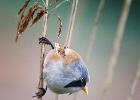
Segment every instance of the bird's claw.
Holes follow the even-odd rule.
[[[36,97],[40,98],[41,97],[45,95],[46,91],[44,88],[39,88],[38,92],[34,94],[36,95],[34,96],[33,97],[33,98]]]
[[[44,44],[48,44],[48,39],[45,37],[40,37],[39,40],[39,44],[43,43]]]
[[[51,46],[53,50],[54,48],[54,47],[50,41],[45,37],[40,37],[39,40],[39,44],[46,44]]]

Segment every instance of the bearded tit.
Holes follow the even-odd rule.
[[[79,54],[75,51],[74,50],[64,46],[57,43],[55,44],[55,48],[49,51],[44,61],[44,78],[46,82],[46,88],[48,87],[51,91],[57,94],[70,94],[83,90],[87,95],[88,93],[87,83],[88,83],[90,78],[89,77],[89,73],[87,68],[84,62]],[[36,95],[39,97],[44,95],[45,94],[44,91],[43,93],[44,89],[42,89],[42,93],[37,93],[41,95]]]

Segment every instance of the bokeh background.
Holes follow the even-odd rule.
[[[42,28],[42,21],[32,27],[27,29],[24,34],[20,40],[17,44],[14,41],[16,32],[16,28],[18,20],[17,13],[19,9],[23,4],[25,0],[1,0],[0,7],[0,69],[0,100],[37,100],[32,98],[32,97],[37,90],[39,71],[40,46],[38,42]],[[100,100],[101,93],[107,74],[108,66],[107,66],[111,52],[112,47],[114,39],[124,0],[106,0],[105,7],[99,23],[99,26],[91,55],[90,63],[88,65],[91,77],[91,82],[89,85],[89,94],[87,97],[82,91],[78,95],[78,100]],[[129,95],[131,86],[137,71],[137,66],[140,56],[140,0],[132,0],[132,4],[130,10],[121,46],[120,53],[118,59],[112,84],[106,96],[106,100],[126,100],[128,95]],[[75,49],[84,59],[87,52],[88,43],[89,37],[92,31],[94,19],[96,14],[97,9],[100,0],[79,0],[77,12],[73,34],[71,44],[71,48]],[[63,29],[62,34],[61,43],[64,43],[67,32],[70,13],[70,11],[72,4],[67,2],[60,7],[54,13],[61,16],[63,24]],[[49,19],[48,26],[48,37],[54,44],[56,41],[56,33],[58,29],[57,19],[55,15],[51,15]],[[140,78],[139,82],[136,87],[136,91],[134,96],[134,100],[140,100]],[[54,100],[54,95],[49,89],[43,100]],[[63,97],[59,97],[64,100],[72,100],[73,96],[64,95]]]

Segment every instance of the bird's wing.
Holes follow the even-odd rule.
[[[81,83],[80,80],[75,80],[71,82],[65,86],[64,87],[64,88],[73,87],[80,87]]]
[[[75,68],[80,72],[81,76],[78,78],[84,78],[87,83],[89,80],[89,73],[87,67],[82,59],[78,59],[80,60],[75,61],[75,63],[73,67],[77,67]]]
[[[66,87],[64,88],[71,87],[81,87],[86,85],[86,84],[89,80],[89,74],[86,66],[82,60],[80,59],[74,62],[70,65],[69,66],[69,72],[73,75],[71,75],[73,80],[63,87]],[[65,75],[69,73],[67,71],[65,72],[66,74]],[[70,78],[70,73],[69,76]],[[84,80],[81,80],[82,79]]]

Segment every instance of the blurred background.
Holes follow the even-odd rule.
[[[27,29],[24,34],[20,39],[17,45],[14,40],[16,35],[16,29],[18,21],[17,13],[23,4],[25,0],[1,0],[0,7],[0,62],[0,100],[38,100],[35,98],[33,99],[32,97],[37,90],[38,80],[39,76],[40,46],[38,42],[42,28],[42,21],[39,21],[36,25],[32,27]],[[78,95],[77,100],[99,100],[100,98],[105,79],[106,79],[108,71],[108,62],[110,57],[114,39],[122,9],[123,8],[124,0],[106,0],[104,9],[100,19],[98,28],[96,36],[90,57],[89,63],[87,64],[91,77],[91,81],[89,85],[89,94],[87,97],[82,91]],[[115,71],[112,84],[109,89],[108,93],[106,95],[106,100],[126,100],[130,92],[131,87],[134,79],[136,75],[138,64],[140,57],[140,11],[140,0],[132,0],[132,2],[122,41]],[[78,5],[74,28],[71,43],[71,47],[75,50],[82,56],[84,60],[87,53],[87,49],[89,45],[89,38],[92,32],[94,22],[97,10],[100,0],[79,0]],[[68,29],[68,25],[72,4],[72,2],[67,2],[61,6],[54,12],[62,18],[63,26],[61,41],[62,45],[65,41],[66,36]],[[56,42],[56,35],[58,28],[58,21],[55,15],[50,15],[48,23],[47,37],[54,43]],[[137,85],[133,100],[140,100],[140,78]],[[54,100],[54,95],[49,89],[43,99],[44,100]],[[72,100],[73,95],[64,95],[59,97],[64,100]],[[51,47],[47,47],[48,49]]]

